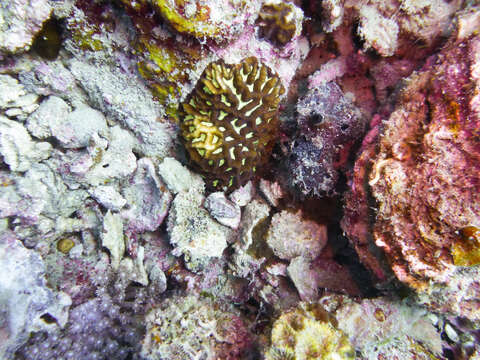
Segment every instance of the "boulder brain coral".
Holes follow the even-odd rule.
[[[266,162],[271,151],[278,127],[278,105],[285,90],[278,76],[269,68],[253,57],[249,57],[239,64],[231,65],[225,63],[221,60],[210,64],[205,70],[195,88],[182,105],[180,116],[181,136],[194,167],[205,175],[210,184],[217,188],[242,184],[255,172],[257,167]]]

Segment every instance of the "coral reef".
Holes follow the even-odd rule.
[[[205,174],[213,187],[221,188],[242,185],[258,167],[266,162],[271,151],[278,125],[278,106],[281,96],[285,91],[279,79],[270,68],[251,57],[234,66],[226,64],[222,61],[212,63],[206,68],[195,89],[182,105],[181,124],[182,138],[191,160],[197,169]]]
[[[331,318],[327,312],[319,305],[310,305],[302,302],[297,308],[281,315],[275,322],[272,329],[271,340],[272,344],[265,355],[266,360],[292,359],[355,359],[355,351],[348,339],[343,332],[335,327],[335,320]]]
[[[474,359],[480,354],[480,220],[479,216],[480,8],[477,1],[445,0],[261,0],[5,0],[0,5],[0,327],[0,358],[16,360],[95,359],[127,360],[178,359]]]

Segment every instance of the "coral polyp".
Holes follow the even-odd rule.
[[[278,1],[267,1],[262,7],[259,13],[259,17],[257,21],[259,25],[261,35],[272,43],[280,47],[284,46],[297,35],[301,32],[301,20],[302,16],[298,16],[296,13],[301,11],[300,9],[296,8],[294,4],[288,2]]]
[[[278,126],[278,105],[285,90],[278,77],[273,71],[254,57],[250,57],[235,65],[227,64],[221,60],[210,64],[205,70],[193,91],[182,105],[181,118],[181,136],[194,167],[204,174],[214,187],[231,186],[242,183],[249,178],[259,165],[264,164],[271,152]]]

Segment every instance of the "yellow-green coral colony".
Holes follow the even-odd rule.
[[[271,334],[271,346],[266,353],[265,360],[279,360],[294,359],[313,360],[318,359],[331,360],[335,360],[339,359],[346,360],[355,358],[355,351],[346,335],[340,330],[335,327],[335,319],[331,318],[321,306],[317,304],[300,303],[298,307],[282,314],[274,323]]]
[[[273,146],[278,127],[278,106],[281,96],[285,91],[278,76],[269,68],[254,57],[250,57],[235,65],[229,65],[220,60],[209,64],[203,73],[195,88],[182,105],[180,116],[181,136],[193,165],[211,181],[210,185],[216,188],[229,187],[240,184],[247,180],[257,168],[267,160]]]

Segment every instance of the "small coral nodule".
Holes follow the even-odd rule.
[[[297,25],[295,19],[295,5],[288,2],[267,2],[262,7],[259,13],[259,17],[257,21],[260,29],[260,35],[268,40],[272,43],[280,47],[285,45],[294,37],[297,32]]]
[[[180,115],[182,140],[195,167],[205,175],[214,188],[230,187],[243,184],[256,170],[258,166],[264,164],[270,155],[278,128],[278,105],[285,90],[278,76],[269,68],[254,57],[250,57],[243,60],[240,64],[228,65],[221,60],[208,65],[198,82],[195,88],[182,105]]]

